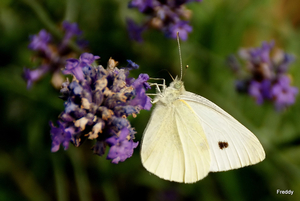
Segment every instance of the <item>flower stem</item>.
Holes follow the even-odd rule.
[[[41,21],[50,32],[56,37],[60,39],[62,39],[63,35],[59,29],[58,29],[56,24],[51,20],[48,14],[44,8],[35,0],[21,0],[30,7],[36,14]],[[71,41],[69,41],[68,44],[70,48],[78,53],[82,53],[82,51],[80,47],[75,43]]]

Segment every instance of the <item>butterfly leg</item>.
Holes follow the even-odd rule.
[[[152,84],[156,84],[158,86],[162,87],[162,90],[165,90],[166,89],[165,80],[166,79],[160,78],[150,78],[148,79],[154,80],[158,80],[164,82],[162,84],[154,83]]]

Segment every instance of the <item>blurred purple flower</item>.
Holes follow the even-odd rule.
[[[46,30],[42,29],[37,35],[34,35],[30,36],[30,41],[31,41],[29,45],[28,46],[29,49],[36,51],[47,52],[49,51],[49,47],[48,46],[51,40],[52,36]]]
[[[290,86],[290,78],[287,76],[283,75],[279,77],[277,83],[272,86],[271,93],[272,97],[274,100],[276,109],[279,110],[286,108],[286,107],[295,103],[295,97],[298,93],[298,88]]]
[[[64,38],[69,40],[72,37],[76,35],[79,36],[83,33],[82,32],[79,28],[78,24],[76,23],[69,23],[68,21],[64,21],[62,24],[63,29],[65,30],[65,34]]]
[[[295,103],[295,98],[298,93],[298,88],[290,86],[291,79],[287,73],[289,66],[294,60],[293,56],[282,51],[274,48],[276,42],[272,41],[270,43],[264,42],[262,43],[261,47],[256,48],[242,49],[239,52],[239,61],[235,56],[231,55],[228,59],[228,63],[234,73],[239,77],[236,83],[237,92],[246,92],[256,100],[257,104],[261,104],[266,101],[272,102],[277,110],[280,111]]]
[[[94,60],[100,57],[87,53],[83,53],[79,59],[71,59],[67,61],[65,73],[74,75],[72,82],[66,81],[62,86],[61,93],[61,97],[65,101],[65,110],[59,115],[59,127],[54,129],[52,125],[51,133],[53,141],[52,146],[52,151],[57,151],[61,143],[66,149],[66,143],[71,142],[76,146],[80,146],[85,138],[98,140],[93,148],[94,153],[102,156],[105,152],[106,146],[110,147],[107,159],[112,159],[112,163],[122,162],[131,156],[138,143],[133,142],[135,132],[127,118],[130,114],[135,118],[141,109],[150,110],[151,106],[150,98],[145,93],[150,87],[147,81],[150,77],[146,74],[140,74],[137,80],[128,76],[130,70],[139,68],[137,64],[128,59],[128,67],[116,68],[117,62],[110,58],[106,69],[102,66],[93,66]],[[67,128],[70,132],[71,136],[67,134]]]
[[[49,65],[41,65],[39,68],[32,70],[25,68],[23,70],[23,76],[26,81],[27,79],[27,87],[28,89],[31,88],[32,84],[38,80],[46,73],[49,71]]]
[[[162,0],[133,0],[128,3],[129,8],[137,8],[143,14],[147,15],[147,20],[140,26],[136,25],[131,19],[127,20],[127,24],[130,37],[132,39],[139,42],[143,42],[142,41],[141,33],[148,28],[152,27],[161,31],[168,37],[176,39],[177,35],[177,32],[179,32],[179,37],[183,40],[187,40],[188,34],[192,31],[192,27],[189,25],[187,20],[189,20],[191,16],[191,11],[186,8],[185,4],[192,2],[201,2],[201,0],[174,0],[170,1]]]
[[[140,12],[143,12],[147,10],[147,8],[152,9],[153,4],[153,0],[131,0],[133,1],[129,2],[128,6],[130,7],[128,8],[138,8]]]
[[[126,68],[129,70],[136,69],[140,68],[139,67],[139,65],[134,62],[130,60],[127,60],[128,64]]]
[[[56,87],[61,86],[63,78],[62,79],[61,69],[65,64],[70,55],[74,55],[74,53],[70,47],[69,48],[69,43],[74,36],[80,36],[82,31],[78,27],[77,23],[71,23],[64,21],[62,26],[65,32],[63,39],[57,43],[53,40],[51,34],[43,29],[36,35],[30,36],[30,43],[28,47],[30,49],[37,52],[36,57],[39,57],[42,61],[42,65],[33,70],[28,69],[24,68],[23,76],[27,82],[27,88],[29,89],[32,85],[34,83],[41,79],[46,73],[52,73],[52,84]]]
[[[262,82],[258,82],[254,80],[252,80],[249,85],[249,91],[248,91],[251,96],[254,97],[257,103],[258,104],[262,104],[267,98],[267,100],[271,98],[271,94],[270,90],[271,88],[271,84],[270,80],[263,80]]]
[[[129,31],[129,36],[131,40],[134,40],[138,42],[143,42],[142,36],[142,32],[145,30],[145,26],[140,26],[135,23],[132,19],[127,19],[126,21],[127,25],[128,33]]]
[[[51,151],[54,152],[55,152],[59,150],[60,144],[62,144],[65,150],[68,149],[70,140],[71,140],[72,130],[72,129],[65,128],[65,127],[62,122],[58,121],[58,128],[55,127],[52,122],[50,122],[52,141],[52,146]]]
[[[176,39],[177,35],[177,31],[178,32],[181,39],[185,41],[188,37],[188,32],[189,34],[192,30],[192,27],[189,25],[187,21],[180,21],[175,24],[171,25],[168,30],[170,32],[167,35],[172,38]]]

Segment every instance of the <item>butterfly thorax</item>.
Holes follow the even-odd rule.
[[[172,82],[171,82],[169,87],[168,87],[164,90],[156,97],[154,102],[159,102],[165,105],[172,104],[175,100],[179,99],[179,96],[184,93],[185,89],[182,81],[181,80],[177,80],[177,78]]]

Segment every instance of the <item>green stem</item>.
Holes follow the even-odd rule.
[[[57,200],[60,201],[65,201],[69,200],[68,194],[68,190],[66,187],[67,185],[65,175],[63,171],[63,167],[62,160],[60,160],[60,157],[53,153],[51,156],[53,164],[54,173],[56,186],[57,194]]]
[[[55,23],[51,20],[45,9],[35,0],[21,0],[30,7],[36,14],[41,21],[52,34],[59,38],[61,38],[62,37],[60,32],[57,28]]]
[[[91,191],[88,176],[86,171],[84,168],[84,164],[83,157],[81,152],[75,148],[68,150],[68,153],[72,163],[73,168],[74,166],[75,181],[76,179],[77,188],[79,196],[79,200],[84,201],[90,201],[92,200],[91,195]]]
[[[66,7],[65,16],[65,20],[69,21],[73,22],[71,21],[77,21],[75,20],[79,17],[78,16],[80,5],[82,2],[79,0],[66,0]]]

